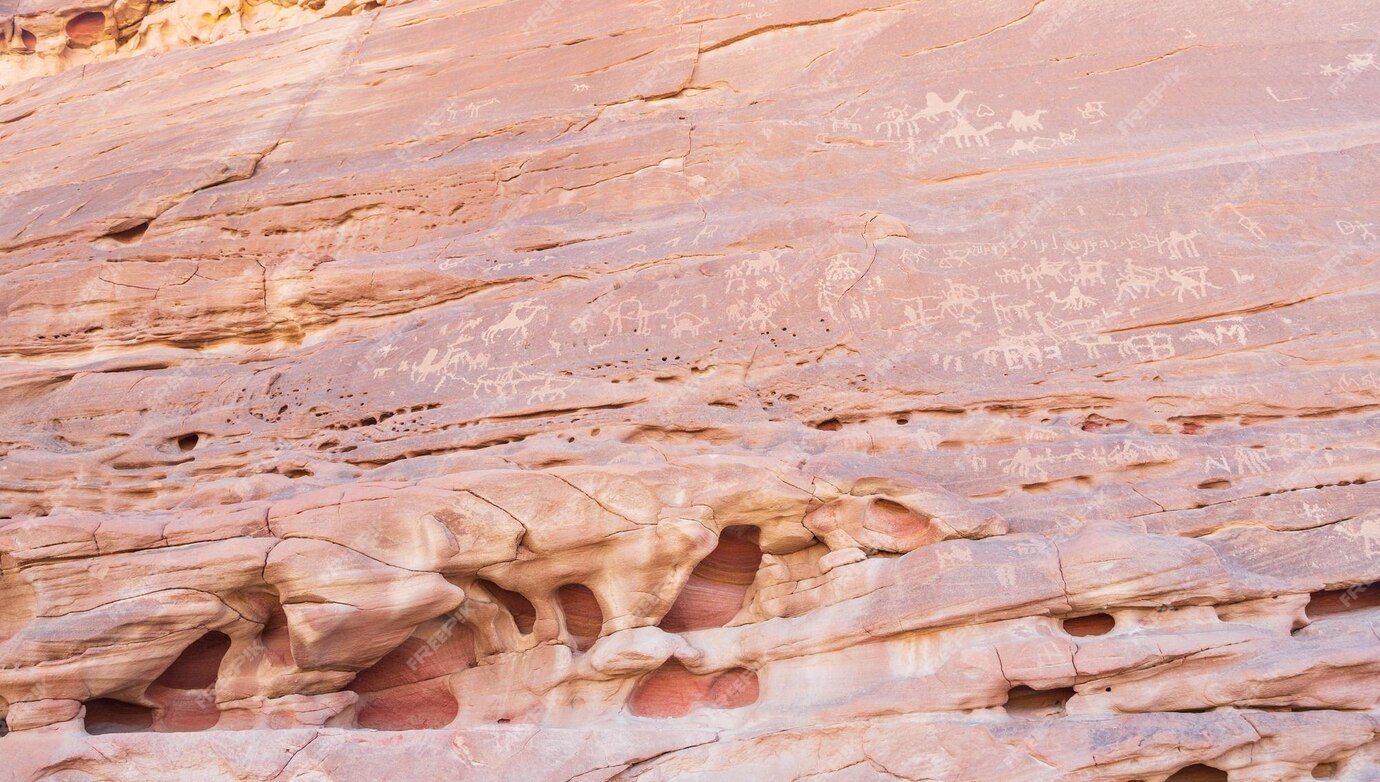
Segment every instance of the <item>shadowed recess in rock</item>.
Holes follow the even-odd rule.
[[[1066,712],[1066,703],[1076,694],[1072,687],[1043,690],[1036,690],[1023,685],[1010,689],[1004,708],[1009,716],[1022,719],[1032,719],[1057,716],[1063,716]]]
[[[1229,778],[1226,772],[1203,764],[1195,764],[1177,771],[1168,778],[1165,782],[1226,782]]]
[[[463,670],[475,665],[476,655],[473,631],[450,614],[422,623],[412,635],[372,666],[357,674],[349,689],[361,694],[376,692],[414,683]]]
[[[223,633],[214,631],[206,634],[188,646],[176,660],[155,680],[155,684],[174,689],[202,689],[214,686],[220,664],[230,645],[230,639]]]
[[[112,699],[101,698],[86,702],[85,728],[87,733],[93,735],[116,733],[127,733],[149,731],[153,730],[154,716],[153,709]]]
[[[1380,585],[1371,584],[1340,590],[1323,591],[1312,593],[1306,608],[1308,616],[1315,619],[1370,608],[1380,607]]]
[[[727,625],[739,611],[760,566],[762,554],[757,542],[759,531],[751,526],[733,526],[721,532],[718,544],[693,570],[685,586],[659,625],[664,630],[675,633]]]
[[[1104,613],[1099,613],[1064,620],[1062,624],[1063,629],[1070,635],[1077,637],[1097,636],[1109,633],[1115,626],[1115,621],[1113,617]]]
[[[454,720],[458,711],[458,703],[444,681],[440,679],[431,679],[363,696],[358,707],[357,723],[361,728],[396,731],[443,728]]]
[[[666,718],[683,717],[698,708],[732,709],[754,704],[759,697],[759,681],[755,672],[739,668],[708,675],[696,674],[688,670],[678,661],[672,660],[646,676],[638,684],[630,697],[629,708],[633,715],[643,717]]]
[[[186,648],[149,688],[146,696],[159,704],[155,728],[161,732],[177,732],[206,730],[216,725],[220,715],[215,696],[215,687],[220,666],[232,642],[225,634],[213,631],[204,635]]]
[[[486,591],[501,605],[510,613],[519,632],[527,634],[532,631],[535,620],[536,612],[532,602],[519,593],[508,590],[490,581],[483,579],[478,579],[475,583]]]
[[[557,601],[564,618],[565,628],[572,644],[579,650],[588,649],[598,637],[603,623],[602,611],[594,594],[589,588],[579,584],[566,584],[557,591]]]
[[[350,689],[362,696],[356,711],[359,727],[383,730],[439,729],[450,723],[458,713],[458,704],[443,677],[473,666],[477,658],[474,631],[451,613],[425,622],[407,639],[372,666],[357,674]]]

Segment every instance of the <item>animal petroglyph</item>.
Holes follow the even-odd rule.
[[[981,129],[974,128],[966,119],[960,117],[954,127],[940,135],[940,140],[953,140],[956,147],[963,148],[973,146],[985,147],[990,145],[989,134],[996,130],[1002,128],[1002,123],[998,122],[989,125]]]
[[[1019,110],[1013,110],[1006,124],[1013,130],[1019,132],[1028,132],[1042,130],[1044,126],[1040,117],[1048,111],[1044,109],[1040,109],[1028,114]]]

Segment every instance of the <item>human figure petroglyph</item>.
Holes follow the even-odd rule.
[[[1038,265],[1036,268],[1037,273],[1043,278],[1048,278],[1056,282],[1067,282],[1068,280],[1063,271],[1069,262],[1061,261],[1053,261],[1047,257],[1041,257]]]
[[[979,314],[979,310],[973,305],[982,298],[977,288],[971,285],[950,281],[947,289],[939,301],[939,308],[940,314],[960,319],[970,316],[975,316]]]
[[[492,325],[484,331],[482,338],[485,344],[491,344],[501,335],[508,334],[510,339],[514,336],[524,340],[527,336],[527,327],[537,315],[546,310],[546,305],[534,305],[524,302],[514,302],[510,307],[509,312],[499,322]],[[519,313],[526,311],[526,317],[522,317]]]
[[[974,146],[985,147],[990,145],[989,133],[1002,128],[1002,123],[997,122],[980,129],[973,127],[966,119],[960,116],[954,127],[940,135],[940,141],[951,139],[955,142],[956,147],[963,148]]]
[[[1132,259],[1127,258],[1117,282],[1117,302],[1127,298],[1132,299],[1160,293],[1159,283],[1165,272],[1162,267],[1148,267],[1135,264]]]
[[[1259,222],[1248,216],[1241,214],[1239,210],[1232,206],[1232,211],[1236,213],[1238,217],[1238,224],[1247,231],[1250,235],[1259,240],[1264,241],[1266,236]]]
[[[831,131],[835,132],[850,133],[859,133],[862,129],[861,125],[854,120],[861,107],[857,107],[851,114],[844,118],[834,117],[831,118]]]
[[[964,97],[973,93],[965,89],[960,89],[952,100],[944,102],[936,92],[928,92],[926,96],[926,106],[916,115],[933,123],[937,122],[939,117],[948,114],[963,122],[962,114],[958,108]]]
[[[1185,295],[1190,295],[1195,299],[1199,299],[1207,295],[1208,288],[1221,290],[1221,286],[1210,283],[1206,280],[1207,267],[1188,267],[1190,268],[1177,269],[1168,271],[1168,279],[1175,284],[1174,294],[1177,301],[1183,303]]]
[[[1040,117],[1048,111],[1044,109],[1040,109],[1028,114],[1020,110],[1013,110],[1007,123],[1011,129],[1020,132],[1027,132],[1043,130],[1043,124]]]
[[[763,331],[775,327],[772,317],[774,310],[759,298],[755,296],[751,305],[751,309],[744,321],[748,327],[756,331]]]

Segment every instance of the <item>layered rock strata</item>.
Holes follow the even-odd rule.
[[[1318,4],[991,2],[411,2],[265,4],[0,2],[0,487],[0,778],[20,780],[876,780],[1371,780],[1380,778],[1380,415],[1377,50],[1380,9],[1359,0]]]

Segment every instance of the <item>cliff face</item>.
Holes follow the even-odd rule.
[[[675,780],[1372,780],[1380,778],[1380,496],[1379,75],[1375,3],[992,2],[590,2],[65,3],[0,3],[0,604],[0,775],[15,780]]]

